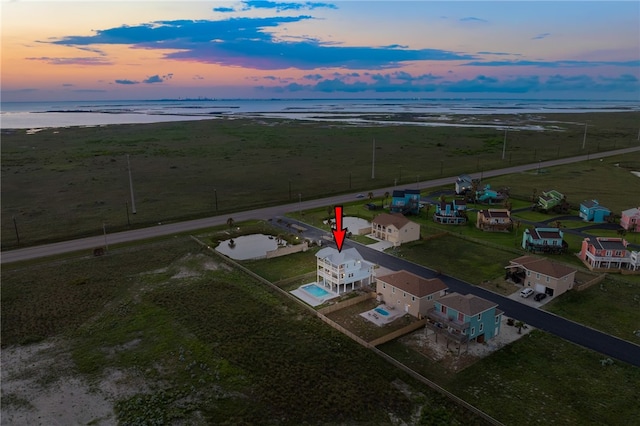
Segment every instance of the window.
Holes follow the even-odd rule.
[[[605,256],[610,257],[612,253],[611,250],[607,250],[605,253]]]
[[[459,322],[464,322],[464,314],[460,312],[459,312],[457,317]]]
[[[403,297],[407,298],[406,297],[406,292],[403,292]]]
[[[482,314],[481,313],[477,315],[477,318],[479,322],[481,319]]]
[[[495,319],[495,324],[499,324],[500,320],[500,316],[496,316]]]
[[[415,301],[415,296],[412,296],[411,299],[413,301]]]
[[[446,314],[446,306],[443,305],[442,304],[440,309],[443,314]]]
[[[395,287],[392,287],[392,293],[395,294]]]
[[[383,288],[386,288],[386,283],[383,282],[382,285]]]
[[[546,280],[547,283],[550,282],[550,276],[549,278],[547,275]]]
[[[539,279],[540,277],[540,273],[536,273],[536,279]]]
[[[479,332],[483,332],[483,323],[480,323],[479,328]]]
[[[531,275],[531,271],[527,271],[527,276],[530,276]]]
[[[433,299],[433,297],[434,296],[430,295],[428,296],[427,297],[428,302],[429,301]]]
[[[475,333],[475,327],[472,327],[471,330],[470,336],[473,336]]]

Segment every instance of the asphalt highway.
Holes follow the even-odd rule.
[[[354,193],[319,199],[309,200],[277,206],[239,212],[228,213],[224,215],[175,223],[163,224],[146,228],[107,234],[106,239],[104,235],[97,236],[8,251],[0,252],[0,263],[4,264],[77,251],[91,251],[95,248],[115,244],[134,241],[192,231],[225,224],[229,217],[233,217],[235,222],[239,222],[252,219],[268,219],[285,214],[289,212],[345,203],[356,200]],[[548,167],[640,151],[640,146],[612,151],[589,154],[573,157],[546,161],[471,174],[474,178],[480,177],[484,178],[533,170],[543,167]],[[415,183],[415,187],[420,189],[451,185],[455,182],[456,176]],[[395,187],[387,187],[374,190],[376,194],[394,191]],[[413,183],[398,186],[402,188],[413,187]]]

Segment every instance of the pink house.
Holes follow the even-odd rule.
[[[631,261],[631,252],[627,250],[628,242],[621,238],[595,237],[588,237],[583,240],[580,255],[581,259],[590,270],[602,270],[609,271],[614,270],[629,269]]]
[[[621,212],[620,226],[629,232],[640,232],[640,208],[632,208]]]

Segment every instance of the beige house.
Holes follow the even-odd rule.
[[[372,222],[371,232],[373,236],[382,240],[391,242],[394,246],[398,246],[404,243],[420,239],[420,225],[408,219],[400,213],[384,213],[375,217]]]
[[[541,293],[545,293],[549,296],[557,296],[573,288],[577,269],[550,261],[546,259],[533,256],[523,256],[510,261],[510,265],[506,267],[511,275],[519,278],[525,288],[529,287],[533,288],[535,292]]]
[[[378,300],[385,303],[389,309],[396,309],[418,318],[422,318],[426,316],[428,310],[434,307],[434,300],[441,298],[446,294],[447,286],[439,278],[427,279],[403,270],[383,276],[376,277],[376,290],[378,294]]]
[[[477,220],[476,227],[485,231],[509,231],[512,225],[512,221],[510,215],[510,211],[506,209],[488,209],[484,210],[480,210],[477,215]]]

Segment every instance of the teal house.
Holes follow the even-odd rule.
[[[500,331],[503,312],[497,309],[497,304],[471,294],[463,295],[456,293],[451,293],[434,301],[434,308],[428,311],[427,316],[437,327],[443,330],[451,337],[459,343],[473,341],[481,343],[498,335]]]
[[[557,228],[534,228],[532,229],[526,229],[523,234],[522,241],[522,248],[528,251],[536,253],[564,253],[568,248],[568,244],[563,239],[563,232]]]
[[[586,221],[599,222],[605,222],[610,215],[611,215],[611,211],[603,206],[600,205],[597,200],[591,200],[589,201],[584,201],[580,204],[580,208],[579,215],[582,219]]]
[[[392,200],[390,208],[392,213],[401,213],[405,215],[418,215],[420,211],[420,190],[404,189],[406,190],[394,190],[392,194]]]

